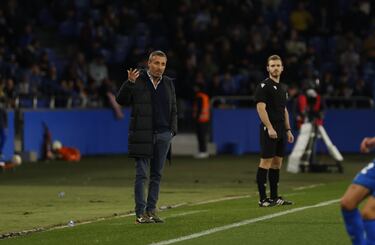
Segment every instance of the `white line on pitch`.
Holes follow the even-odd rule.
[[[170,215],[165,217],[164,220],[177,217],[185,216],[198,213],[206,212],[209,210],[197,210],[195,211],[191,211],[183,212],[175,214]],[[122,222],[114,223],[107,224],[110,225],[117,226],[121,225],[125,225],[124,224],[123,220]]]
[[[245,198],[252,197],[249,195],[244,195],[242,196],[235,196],[227,197],[216,199],[204,201],[191,204],[190,206],[194,206],[199,205],[213,203],[222,201],[231,200]]]
[[[167,217],[164,218],[166,219],[173,218],[177,217],[184,216],[188,215],[193,214],[204,212],[206,212],[209,210],[196,210],[194,211],[189,211],[175,214],[167,216]]]
[[[152,245],[166,245],[175,243],[200,237],[227,230],[238,227],[258,222],[289,214],[294,213],[308,209],[321,207],[324,206],[330,205],[334,203],[339,202],[340,199],[334,199],[336,200],[332,200],[324,202],[323,202],[313,205],[296,208],[264,216],[256,218],[245,220],[244,221],[231,224],[210,229],[200,232],[185,236],[173,239],[162,241],[155,243],[150,244]]]
[[[295,190],[301,190],[310,189],[326,185],[322,183],[318,183],[320,184],[314,184],[306,186],[302,186],[294,188],[292,189]]]

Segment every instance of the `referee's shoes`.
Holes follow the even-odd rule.
[[[264,198],[266,199],[260,200],[258,203],[260,208],[261,207],[271,207],[276,205],[276,204],[273,200],[269,198]]]
[[[271,207],[275,206],[290,205],[295,204],[291,201],[290,201],[283,199],[280,195],[278,198],[274,200],[275,199],[267,198],[262,200],[258,202],[260,208],[261,207]]]
[[[275,201],[274,199],[275,206],[288,205],[292,205],[295,204],[291,201],[290,201],[283,199],[280,195]]]

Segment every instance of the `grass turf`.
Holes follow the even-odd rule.
[[[113,218],[103,221],[62,229],[33,234],[22,237],[0,240],[0,244],[131,244],[144,244],[186,235],[219,226],[278,212],[285,207],[262,209],[257,207],[255,176],[258,161],[257,156],[247,156],[238,157],[230,156],[213,157],[207,160],[197,160],[186,157],[175,158],[172,166],[166,165],[160,195],[159,206],[186,203],[177,209],[170,209],[160,214],[168,219],[166,224],[146,226],[134,226],[134,217]],[[0,200],[1,212],[0,233],[66,224],[69,220],[80,221],[126,213],[133,209],[133,192],[134,162],[124,156],[87,158],[77,164],[57,162],[25,164],[13,171],[0,174]],[[325,207],[308,210],[248,225],[216,234],[183,242],[187,244],[205,244],[209,243],[228,244],[231,240],[238,244],[254,244],[261,239],[265,241],[261,244],[271,244],[276,240],[282,244],[289,243],[290,239],[296,239],[294,244],[299,243],[297,239],[312,238],[307,240],[307,244],[315,244],[315,240],[322,244],[344,244],[348,242],[342,223],[337,204]],[[315,204],[319,202],[339,198],[354,175],[371,158],[360,156],[349,156],[346,161],[344,174],[330,173],[293,175],[282,171],[281,177],[280,192],[289,194],[288,198],[293,199],[297,204],[286,208],[293,208]],[[190,204],[219,198],[250,195],[250,197],[194,206]],[[297,186],[317,185],[316,189],[294,190]],[[294,233],[302,235],[295,238],[290,238]],[[265,235],[264,231],[271,232],[272,236]],[[328,241],[341,241],[337,243]]]

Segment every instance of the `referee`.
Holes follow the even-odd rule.
[[[283,70],[282,59],[277,55],[272,55],[267,60],[267,70],[269,74],[268,78],[258,84],[255,94],[256,105],[258,114],[261,120],[260,131],[260,138],[261,158],[256,177],[260,199],[259,204],[260,207],[268,207],[278,205],[291,205],[293,203],[284,199],[278,195],[278,186],[280,170],[285,149],[286,141],[293,144],[294,137],[291,132],[288,112],[286,106],[287,96],[286,86],[280,83],[280,76]],[[270,198],[268,198],[266,193],[267,175],[270,188]]]

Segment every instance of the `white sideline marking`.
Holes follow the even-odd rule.
[[[198,210],[194,211],[191,211],[179,213],[165,217],[164,220],[171,218],[179,217],[184,216],[191,215],[189,214],[194,214],[199,213],[206,212],[209,210]],[[124,225],[124,222],[119,222],[121,223],[113,223],[108,225],[120,226],[118,225]],[[127,215],[125,216],[122,217],[131,216],[131,215],[130,215]],[[132,215],[136,215],[133,213]],[[80,224],[82,224],[81,222]]]
[[[235,196],[227,197],[216,199],[204,201],[191,204],[190,206],[194,206],[199,205],[213,203],[222,201],[231,200],[245,198],[252,197],[249,195],[244,195],[242,196]]]
[[[110,220],[120,218],[135,216],[135,212],[131,212],[133,213],[121,214],[119,214],[115,216],[103,217],[97,218],[92,220],[82,221],[74,224],[74,226],[80,225],[89,224],[100,221]],[[182,203],[178,204],[162,208],[161,209],[161,210],[172,209],[170,208],[175,208],[186,205],[188,203]],[[58,226],[50,228],[47,230],[55,230],[65,228],[70,228],[69,225],[60,225],[62,226]]]
[[[14,232],[11,235],[2,237],[3,234],[0,234],[0,240],[5,239],[9,239],[15,237],[27,235],[31,233],[40,232],[44,232],[53,230],[57,230],[66,228],[70,228],[67,224],[65,225],[57,225],[50,227],[40,227],[28,230],[18,231],[20,232]],[[89,220],[76,222],[73,226],[77,226],[85,224],[89,224],[100,221],[126,217],[133,216],[136,214],[133,212],[131,213],[119,214],[115,216],[103,217],[101,217]],[[251,195],[246,195],[242,196],[239,196],[229,197],[218,199],[216,199],[195,203],[190,204],[190,206],[194,206],[202,204],[218,202],[225,200],[241,199],[242,198],[251,197]],[[171,208],[175,208],[187,205],[189,205],[188,203],[184,202],[185,203],[181,203],[169,206],[165,206],[161,207],[161,211]],[[293,194],[286,194],[286,196],[293,195],[298,195],[295,193]]]
[[[209,210],[197,210],[195,211],[190,211],[179,213],[165,217],[165,219],[173,218],[178,217],[184,216],[188,215],[193,214],[204,212],[206,212]]]
[[[294,188],[292,189],[294,190],[300,190],[311,189],[317,187],[323,186],[326,184],[320,183],[318,184],[314,184],[306,186],[302,186]]]
[[[252,219],[250,219],[235,223],[210,229],[200,232],[185,236],[173,239],[162,241],[155,243],[151,243],[151,245],[164,245],[171,244],[200,237],[223,231],[234,228],[266,220],[285,215],[301,211],[308,209],[320,207],[329,205],[334,203],[339,202],[340,199],[336,199],[324,202],[323,202],[313,205],[296,208],[264,216]]]
[[[173,208],[175,208],[183,206],[187,204],[185,201],[184,203],[181,203],[170,206]]]
[[[67,224],[63,224],[65,225],[58,225],[51,227],[46,228],[44,227],[34,228],[36,229],[25,230],[18,232],[6,237],[1,237],[2,234],[0,234],[0,240],[4,239],[8,239],[19,236],[23,236],[32,233],[39,232],[43,232],[62,229],[68,228],[72,228]],[[115,216],[103,217],[101,217],[89,220],[83,221],[75,222],[74,226],[78,226],[86,224],[90,224],[95,222],[114,219],[128,217],[136,215],[133,211],[132,213],[119,214]],[[220,199],[210,200],[203,202],[201,202],[201,204],[219,202],[223,200],[237,199],[247,197],[249,196],[236,196],[234,197],[229,197]],[[164,206],[160,207],[161,211],[173,208],[176,208],[187,205],[190,205],[186,202],[168,206]],[[193,203],[192,206],[198,205],[199,204]],[[171,216],[169,217],[173,217],[175,216]]]
[[[188,203],[186,202],[182,202],[184,203],[181,203],[173,205],[164,205],[159,208],[161,210],[166,210],[171,208],[175,208],[187,205]]]

